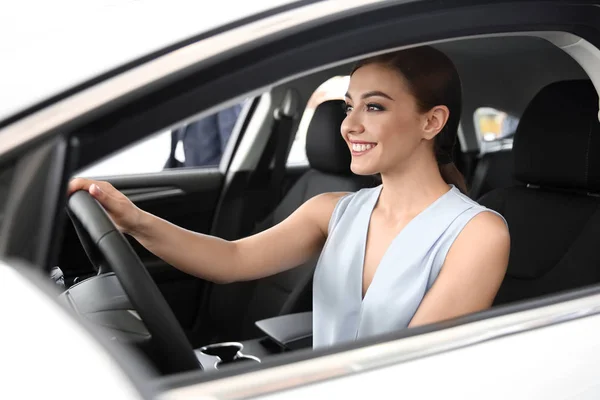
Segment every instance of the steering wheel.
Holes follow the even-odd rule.
[[[203,369],[183,330],[169,306],[140,259],[124,236],[117,228],[102,206],[86,191],[81,190],[72,194],[68,200],[67,210],[88,257],[100,275],[113,271],[131,303],[142,319],[152,337],[154,348],[165,372],[171,373]]]

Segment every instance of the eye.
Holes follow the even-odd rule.
[[[385,109],[384,107],[379,104],[375,103],[369,103],[366,105],[367,111],[384,111]]]
[[[353,110],[353,107],[351,105],[347,104],[346,103],[343,107],[345,113],[347,114]]]

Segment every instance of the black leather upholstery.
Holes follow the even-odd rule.
[[[558,292],[598,283],[600,279],[600,198],[593,194],[600,190],[600,125],[598,121],[598,97],[591,81],[567,81],[552,84],[540,91],[525,111],[515,137],[514,149],[516,178],[523,184],[493,191],[480,199],[480,203],[503,214],[508,223],[511,236],[511,251],[507,274],[494,303],[501,304]]]
[[[211,319],[219,334],[212,341],[235,340],[243,340],[261,336],[261,332],[253,325],[257,321],[279,315],[312,310],[312,275],[316,260],[312,260],[304,265],[254,282],[245,282],[216,286],[211,294],[210,303]],[[307,133],[306,148],[310,169],[296,182],[270,216],[260,224],[258,231],[264,230],[282,221],[313,196],[330,191],[355,191],[377,183],[373,177],[360,177],[352,174],[350,170],[350,153],[340,133],[340,126],[344,117],[343,102],[335,100],[322,103],[315,111]]]

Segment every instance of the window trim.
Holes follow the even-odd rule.
[[[156,170],[116,173],[104,173],[90,174],[87,172],[98,167],[99,164],[108,162],[112,159],[121,155],[125,152],[133,149],[144,144],[159,135],[165,135],[170,136],[171,132],[178,127],[160,131],[149,135],[116,152],[111,153],[104,158],[74,172],[74,176],[93,178],[112,178],[120,176],[139,176],[153,174],[160,174],[166,171],[187,170],[212,170],[217,169],[222,173],[226,173],[227,169],[230,164],[238,145],[239,140],[243,137],[244,131],[253,115],[255,108],[256,98],[251,98],[244,101],[242,108],[234,125],[231,134],[218,164],[193,167],[171,168],[163,168]],[[165,149],[165,153],[168,155],[170,148]]]

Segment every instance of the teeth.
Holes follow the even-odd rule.
[[[353,151],[358,152],[363,152],[369,150],[374,147],[372,144],[361,144],[354,143],[352,146]]]

